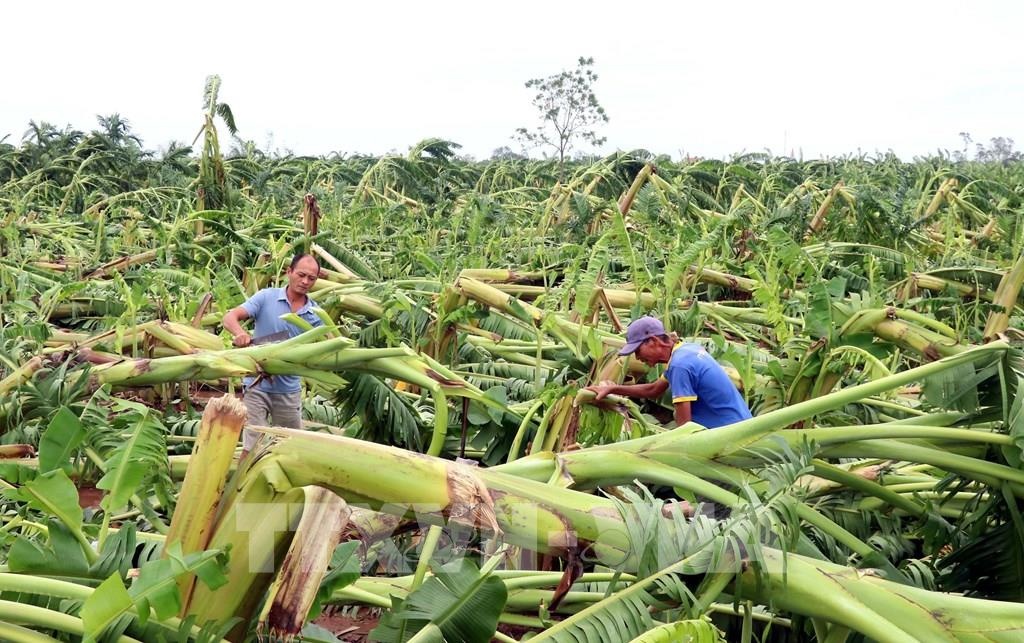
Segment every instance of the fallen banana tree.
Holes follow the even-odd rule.
[[[161,358],[129,358],[97,352],[87,348],[80,349],[79,354],[94,365],[89,372],[90,380],[97,385],[140,386],[191,380],[208,381],[244,377],[270,377],[281,374],[298,375],[332,388],[345,387],[345,381],[340,374],[347,372],[366,373],[415,385],[430,393],[434,401],[434,431],[427,453],[440,454],[448,428],[448,396],[462,397],[486,406],[496,406],[494,400],[441,364],[404,346],[389,348],[355,348],[353,340],[345,337],[323,338],[336,330],[322,325],[280,343],[217,351],[197,351]],[[503,412],[509,412],[503,405],[496,405]]]
[[[616,605],[622,614],[647,614],[650,606],[682,605],[668,578],[693,584],[692,616],[699,616],[721,597],[749,598],[766,606],[816,619],[816,627],[836,641],[845,628],[881,640],[906,641],[924,631],[954,641],[988,628],[1011,641],[1024,629],[1024,614],[1019,606],[957,597],[911,588],[872,575],[892,572],[861,573],[827,562],[803,534],[804,524],[830,533],[869,566],[880,563],[873,550],[787,491],[805,473],[828,474],[827,467],[808,462],[790,471],[787,486],[744,475],[769,435],[779,432],[794,444],[815,433],[784,431],[790,423],[833,405],[978,361],[999,357],[1008,347],[994,344],[712,432],[682,428],[654,436],[556,456],[537,454],[494,469],[481,469],[384,446],[332,436],[274,428],[260,429],[271,438],[242,465],[222,499],[213,493],[184,496],[174,517],[199,516],[206,527],[183,530],[210,534],[186,547],[235,552],[221,587],[196,586],[184,589],[181,615],[214,622],[241,619],[228,638],[240,638],[249,627],[263,627],[272,634],[295,634],[318,597],[312,589],[326,573],[335,541],[301,536],[310,529],[340,535],[354,506],[418,520],[420,525],[467,533],[506,545],[564,558],[569,587],[582,578],[583,566],[597,565],[619,571],[620,591],[588,599],[592,606],[567,615],[538,636],[558,640],[601,627],[597,615]],[[728,506],[733,514],[719,527],[702,515],[688,523],[678,514],[666,519],[657,503],[650,507],[639,495],[627,496],[627,502],[606,499],[565,488],[610,485],[637,479],[681,486]],[[416,575],[408,584],[390,583],[385,594],[366,580],[331,590],[341,600],[376,604],[389,601],[398,621],[411,620],[402,607],[430,577],[453,591],[486,583],[500,557],[484,558],[483,574],[464,569],[454,575],[431,564],[430,546],[425,544]],[[1003,439],[982,431],[900,423],[866,428],[860,437],[820,428],[825,446],[914,436],[1005,444]],[[203,458],[217,457],[217,467],[197,458],[186,479],[186,487],[206,472],[201,488],[215,490],[225,474],[234,441],[230,432],[196,451]],[[497,607],[496,622],[516,622],[515,613],[536,609],[546,595],[554,607],[571,592],[536,595],[509,592]],[[813,600],[830,575],[856,596],[856,607]],[[417,624],[423,631],[449,626],[450,613]],[[912,597],[924,610],[895,609],[894,597]],[[658,623],[640,618],[628,631],[638,636]],[[724,478],[746,490],[736,494],[707,481]],[[981,475],[1003,476],[1012,489],[1015,475],[996,468]],[[667,543],[675,547],[647,550],[652,543]],[[745,468],[728,463],[739,455]],[[260,603],[271,586],[271,603]],[[582,605],[578,594],[565,605]],[[294,561],[277,569],[276,560]]]
[[[667,540],[692,547],[677,561],[661,565],[655,573],[632,583],[621,592],[639,594],[660,579],[675,573],[702,578],[708,602],[727,590],[777,607],[780,602],[771,598],[783,590],[807,598],[788,601],[785,609],[823,620],[828,628],[846,627],[881,640],[911,640],[915,632],[940,631],[946,640],[956,640],[986,619],[993,619],[1009,641],[1024,628],[1024,612],[1020,606],[950,597],[914,589],[915,601],[926,608],[917,614],[891,608],[901,586],[850,571],[843,577],[860,602],[856,610],[825,605],[810,598],[821,591],[821,579],[844,568],[759,545],[757,540],[781,525],[774,521],[753,529],[749,523],[753,515],[777,516],[781,506],[790,506],[784,495],[770,496],[763,505],[746,505],[754,512],[737,510],[726,533],[743,533],[744,555],[731,560],[711,554],[730,540],[711,528],[703,540],[693,533],[703,522],[686,527],[676,519],[648,518],[641,522],[661,535],[674,534],[674,538],[639,537],[626,508],[612,501],[493,470],[483,470],[374,444],[283,429],[265,429],[275,439],[252,458],[225,499],[211,545],[250,553],[243,561],[233,561],[228,584],[217,590],[198,589],[198,616],[217,619],[256,611],[244,599],[263,592],[257,562],[266,560],[267,551],[285,546],[266,535],[257,554],[252,535],[236,527],[246,511],[254,512],[242,520],[248,525],[264,523],[276,515],[284,528],[288,514],[276,503],[295,504],[297,490],[313,485],[329,489],[352,502],[399,515],[415,515],[424,524],[471,527],[512,545],[634,573],[651,564],[642,555],[647,543]],[[605,606],[599,600],[591,611],[584,610],[542,635],[559,641],[559,632],[568,632]],[[956,610],[939,619],[927,610],[940,608]],[[745,579],[761,575],[767,580],[760,584]],[[350,599],[361,594],[357,591],[340,594]],[[800,536],[790,525],[790,538]],[[697,432],[690,439],[714,433]]]

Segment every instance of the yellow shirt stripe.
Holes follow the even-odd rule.
[[[684,402],[691,402],[695,401],[699,398],[695,396],[687,396],[673,397],[672,400],[673,404]],[[684,342],[680,341],[674,347],[672,352],[674,355],[674,352],[683,346]],[[660,377],[664,378],[664,374]]]
[[[684,342],[680,341],[673,347],[672,354],[682,346],[683,346]],[[667,378],[666,378],[664,373],[663,373],[659,375],[658,379],[667,381]]]

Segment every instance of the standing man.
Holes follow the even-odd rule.
[[[619,385],[608,382],[586,388],[596,393],[595,402],[610,394],[655,399],[670,387],[675,410],[674,417],[678,427],[691,421],[710,429],[734,423],[752,417],[749,409],[741,395],[724,370],[705,349],[694,343],[675,342],[658,319],[646,316],[633,321],[627,329],[625,346],[619,351],[619,355],[626,356],[634,353],[638,359],[648,365],[668,364],[664,374],[655,382],[643,384]]]
[[[222,321],[223,325],[233,336],[233,345],[237,347],[249,346],[253,338],[240,326],[240,321],[251,318],[255,320],[254,334],[259,337],[285,331],[292,337],[302,333],[298,327],[280,318],[287,313],[295,313],[315,327],[323,323],[313,310],[317,305],[307,294],[318,278],[320,268],[316,259],[309,254],[296,254],[286,273],[288,282],[286,288],[264,288],[242,304],[225,314]],[[243,402],[247,410],[247,424],[253,426],[280,426],[299,429],[301,425],[301,398],[300,377],[292,375],[276,375],[271,378],[263,378],[254,386],[252,376],[243,380],[244,393]],[[252,449],[259,434],[246,428],[243,433],[243,457]]]

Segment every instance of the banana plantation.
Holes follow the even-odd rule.
[[[465,160],[454,142],[429,138],[402,155],[306,157],[267,155],[251,144],[222,145],[235,122],[211,86],[196,145],[148,152],[116,114],[88,133],[34,122],[21,142],[0,142],[0,639],[14,641],[202,641],[573,642],[1024,641],[1024,365],[1021,288],[1024,283],[1024,167],[935,157],[907,162],[890,155],[807,161],[753,154],[727,160],[676,160],[639,150],[581,161]],[[711,430],[673,421],[671,400],[594,399],[590,384],[654,381],[659,370],[617,355],[630,319],[653,314],[682,339],[702,344],[726,370],[754,413],[751,419]],[[278,285],[296,252],[316,256],[322,269],[311,291],[322,326],[291,318],[304,332],[286,341],[234,348],[220,318],[263,287]],[[301,375],[304,430],[264,427],[256,449],[240,458],[243,376]]]

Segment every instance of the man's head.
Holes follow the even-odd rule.
[[[320,268],[316,259],[308,254],[296,254],[293,258],[290,266],[287,271],[288,287],[292,292],[303,295],[306,295],[317,279],[319,274]]]
[[[618,353],[623,356],[634,354],[641,361],[650,365],[661,363],[667,363],[671,356],[673,345],[673,340],[659,320],[648,315],[634,320],[627,329],[625,346]]]

